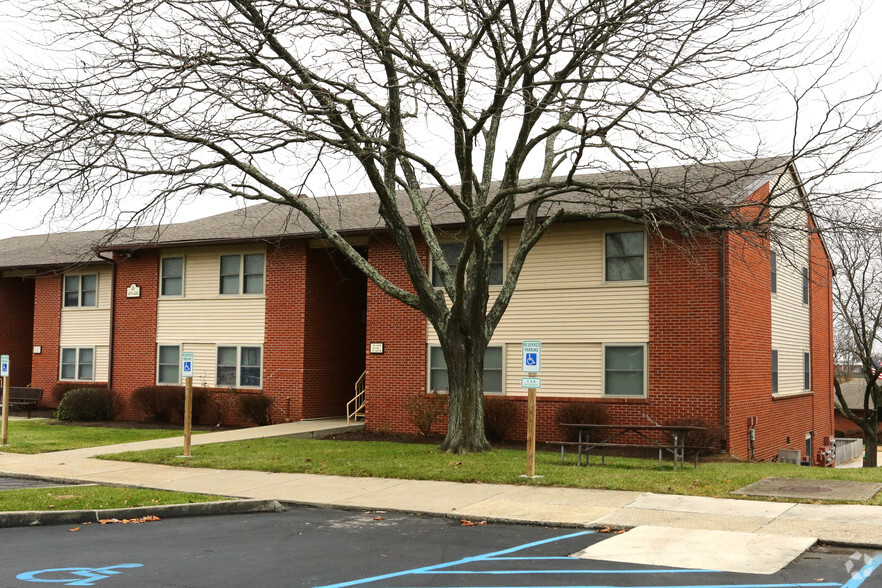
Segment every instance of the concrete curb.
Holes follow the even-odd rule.
[[[112,509],[72,511],[24,511],[0,513],[0,528],[27,526],[93,523],[103,519],[133,519],[149,516],[156,516],[162,519],[197,516],[275,512],[280,512],[286,509],[276,500],[248,499],[250,500],[231,500],[211,502]]]

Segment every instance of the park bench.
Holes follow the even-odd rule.
[[[43,393],[43,389],[39,388],[25,387],[10,387],[9,392],[9,403],[11,407],[22,408],[26,408],[28,412],[28,418],[30,418],[32,408],[41,400]]]

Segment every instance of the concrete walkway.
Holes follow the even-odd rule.
[[[509,485],[460,483],[217,470],[97,460],[94,455],[152,448],[181,446],[181,437],[120,445],[32,455],[0,453],[0,474],[75,482],[127,485],[168,490],[209,493],[242,498],[269,499],[300,504],[374,510],[395,510],[476,519],[573,526],[631,528],[644,525],[811,538],[827,542],[882,548],[882,506],[826,505],[666,495],[648,493]],[[193,445],[274,436],[316,437],[345,429],[345,421],[321,420],[195,435]]]

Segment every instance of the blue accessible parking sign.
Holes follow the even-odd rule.
[[[541,368],[541,341],[522,341],[522,371],[529,373],[539,373]]]

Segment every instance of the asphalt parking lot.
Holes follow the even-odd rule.
[[[386,513],[293,507],[288,512],[165,520],[152,523],[32,527],[0,529],[0,585],[13,587],[52,583],[57,586],[125,586],[216,587],[220,586],[405,587],[517,587],[744,588],[875,588],[882,585],[882,571],[873,573],[882,562],[876,553],[842,549],[822,549],[808,552],[778,573],[770,575],[742,574],[581,560],[569,555],[612,535],[583,530],[508,524],[464,525],[458,520]]]

